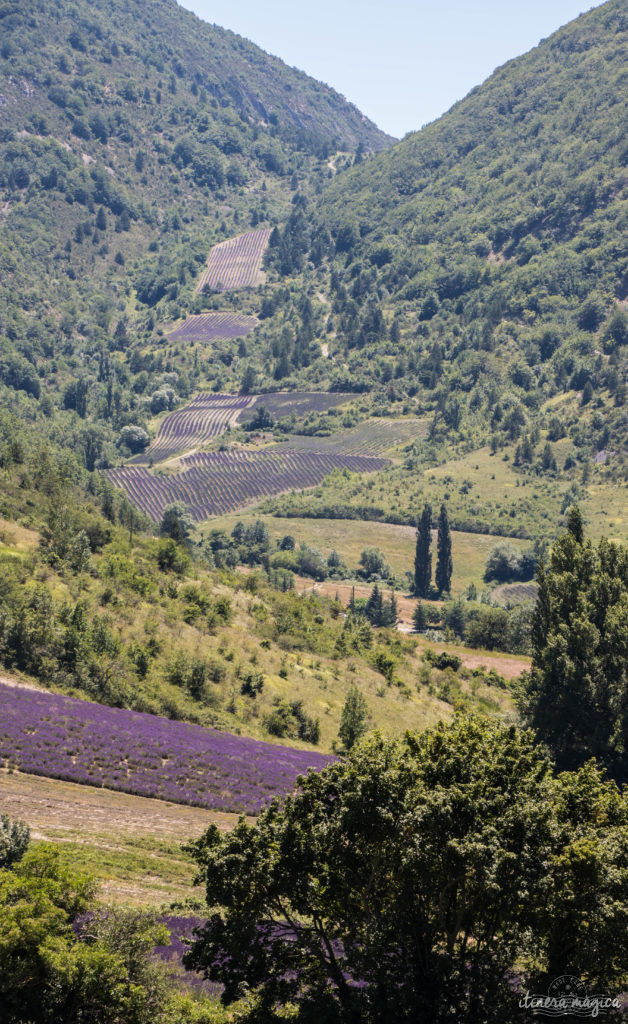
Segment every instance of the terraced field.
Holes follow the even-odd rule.
[[[254,287],[263,282],[262,262],[272,229],[265,228],[245,233],[227,240],[213,247],[209,254],[206,268],[197,284],[197,292],[207,289],[221,292]]]
[[[201,522],[211,516],[227,513],[264,497],[295,489],[299,490],[317,485],[335,469],[347,469],[351,472],[364,474],[382,469],[387,463],[386,459],[341,453],[303,450],[289,446],[278,445],[256,451],[233,450],[193,453],[180,459],[181,471],[169,475],[152,473],[145,467],[137,465],[111,469],[105,472],[111,482],[125,491],[129,500],[155,521],[159,521],[165,507],[176,501],[183,501],[195,522]]]
[[[230,427],[236,424],[243,410],[255,403],[255,397],[223,394],[206,394],[198,394],[189,404],[165,417],[161,424],[157,435],[147,450],[130,461],[135,464],[146,464],[151,461],[158,462],[170,457],[176,453],[189,450],[222,434]]]
[[[228,339],[247,336],[253,331],[259,322],[256,317],[232,312],[210,312],[196,315],[190,315],[180,327],[170,333],[170,339],[191,342],[209,342],[222,339]]]
[[[347,401],[350,395],[320,392],[288,393],[278,392],[265,395],[236,395],[209,393],[200,393],[187,405],[166,416],[160,425],[157,435],[147,450],[131,459],[131,464],[144,464],[161,461],[177,453],[187,451],[224,433],[228,428],[251,420],[262,406],[277,419],[292,414],[303,416],[315,412],[321,412]],[[317,451],[320,446],[315,443],[308,446]],[[340,444],[331,450],[344,451]]]

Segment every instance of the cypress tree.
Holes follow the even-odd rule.
[[[438,525],[437,548],[437,561],[435,578],[439,595],[450,591],[453,566],[452,561],[452,549],[451,534],[447,512],[444,503],[440,510]]]
[[[430,504],[426,503],[417,525],[417,536],[414,572],[414,584],[415,594],[420,597],[425,597],[429,596],[431,581],[431,568],[432,564],[431,549],[431,531],[432,509]]]

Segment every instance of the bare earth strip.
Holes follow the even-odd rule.
[[[181,844],[199,837],[214,822],[222,832],[230,830],[238,820],[236,815],[210,811],[63,781],[2,770],[0,774],[0,812],[29,823],[33,841],[46,841],[56,844],[64,861],[76,870],[88,872],[99,885],[99,898],[106,902],[161,907],[175,900],[200,897],[201,893],[192,886],[196,870],[191,858],[181,850]]]
[[[213,822],[224,832],[233,828],[239,815],[220,812],[122,793],[111,790],[14,772],[10,773],[3,768],[0,772],[0,807],[9,817],[25,819],[37,835],[42,835],[49,829],[87,832],[100,834],[109,832],[116,835],[125,833],[184,841],[188,838],[200,835]]]

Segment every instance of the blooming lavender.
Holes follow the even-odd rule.
[[[44,691],[15,688],[0,684],[0,759],[21,771],[130,793],[229,812],[256,814],[273,798],[293,790],[297,776],[310,768],[321,769],[332,759],[319,753],[276,745],[140,712],[112,708]]]

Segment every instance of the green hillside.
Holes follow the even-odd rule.
[[[2,400],[52,433],[57,423],[67,439],[85,421],[93,426],[95,446],[85,462],[116,457],[112,443],[125,423],[143,423],[143,399],[166,381],[179,400],[196,380],[193,350],[180,348],[174,359],[167,359],[163,329],[193,305],[195,286],[211,245],[254,227],[270,227],[289,213],[291,196],[301,186],[321,190],[333,167],[352,163],[354,151],[371,152],[392,141],[333,90],[284,65],[237,35],[203,23],[170,0],[132,4],[117,2],[58,4],[42,1],[34,4],[6,3],[0,7],[0,376]]]
[[[297,381],[307,374],[281,340],[282,318],[288,318],[296,338],[313,321],[317,339],[327,342],[328,361],[316,364],[318,376],[335,387],[369,392],[374,405],[384,411],[432,414],[431,440],[439,452],[462,440],[467,449],[492,440],[495,450],[546,427],[550,444],[569,435],[580,457],[591,459],[600,451],[620,453],[626,439],[625,397],[627,321],[626,202],[626,48],[628,23],[623,3],[612,0],[570,23],[529,53],[506,64],[437,121],[330,183],[305,226],[292,218],[270,252],[270,264],[280,277],[308,285],[313,312],[299,318],[299,307],[289,295],[264,329],[275,342],[271,372],[277,378]],[[627,472],[621,453],[608,460],[618,480]],[[572,402],[553,412],[548,404],[563,396]],[[532,462],[526,442],[523,461]]]

